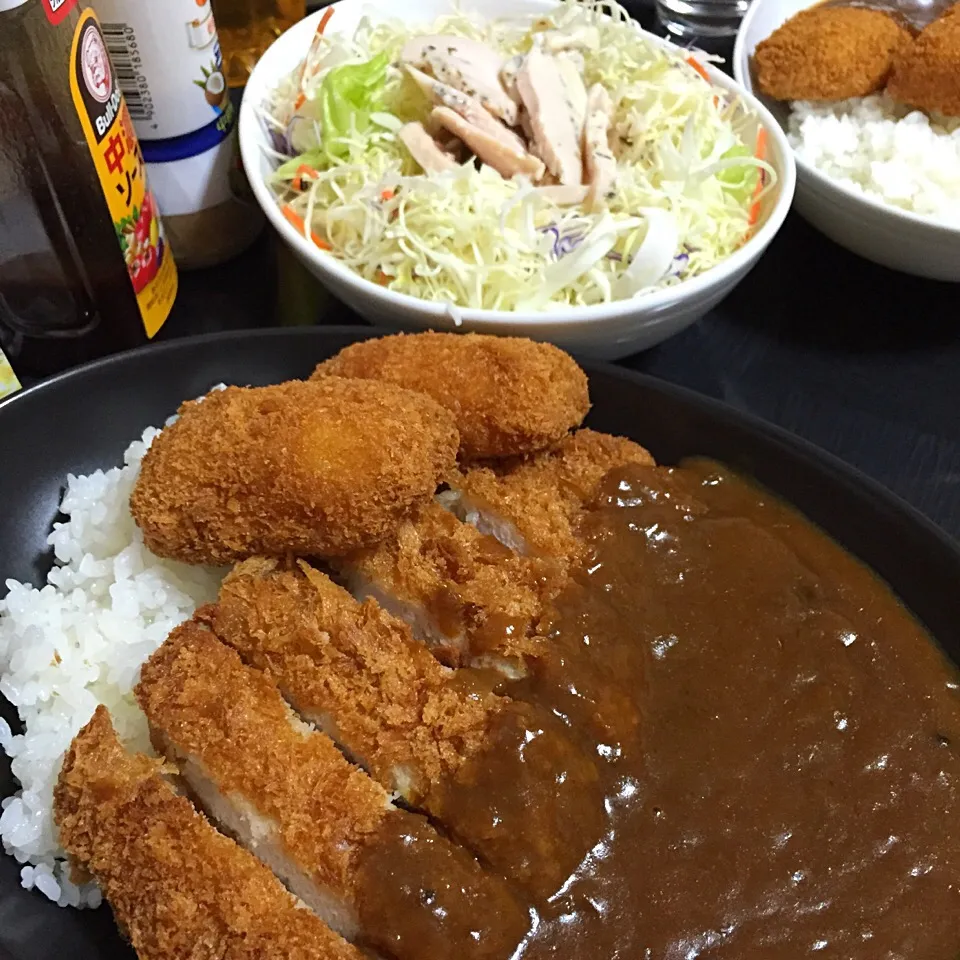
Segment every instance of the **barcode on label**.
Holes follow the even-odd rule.
[[[141,69],[142,60],[135,31],[128,24],[102,22],[101,29],[114,70],[116,79],[126,101],[132,120],[136,122],[146,122],[154,118],[153,102],[146,78]]]

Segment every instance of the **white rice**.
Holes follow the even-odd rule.
[[[798,156],[831,178],[856,191],[894,206],[954,227],[960,227],[960,118],[930,118],[926,115],[894,103],[884,94],[832,103],[796,102],[792,104],[788,127],[788,137]]]
[[[23,788],[14,796],[1,800],[0,831],[4,849],[22,863],[22,887],[35,888],[61,906],[97,906],[102,896],[93,883],[79,887],[71,881],[52,817],[52,794],[65,750],[100,702],[109,707],[120,737],[137,749],[150,751],[146,722],[132,694],[142,663],[165,639],[172,628],[193,614],[197,606],[215,599],[223,571],[159,559],[146,549],[129,510],[129,499],[144,453],[158,431],[150,427],[124,454],[125,466],[78,477],[70,476],[61,509],[69,521],[56,524],[49,539],[58,560],[42,590],[8,579],[8,595],[0,603],[0,693],[16,706],[26,732],[16,736],[0,718],[0,746],[12,759],[12,770]]]

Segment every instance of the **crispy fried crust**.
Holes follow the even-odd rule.
[[[780,100],[802,100],[827,101],[866,96],[883,88],[889,76],[897,53],[912,43],[912,36],[898,21],[885,12],[857,7],[836,7],[814,6],[795,15],[757,46],[753,60],[759,87],[763,93]]]
[[[354,586],[373,585],[379,595],[385,595],[425,613],[437,630],[433,637],[425,638],[440,659],[454,667],[494,660],[518,664],[541,654],[544,640],[536,635],[536,627],[566,580],[555,560],[517,556],[496,540],[463,523],[439,505],[431,502],[412,520],[402,525],[396,534],[373,547],[356,552],[345,560],[343,566]]]
[[[384,612],[372,599],[361,604],[323,574],[301,561],[296,569],[283,569],[276,561],[259,558],[240,563],[222,584],[219,601],[206,613],[215,633],[257,668],[268,669],[298,711],[309,717],[330,716],[337,740],[362,761],[380,783],[414,803],[429,788],[457,771],[465,759],[476,753],[486,741],[491,720],[505,701],[495,695],[467,690],[423,645],[413,640],[408,625]]]
[[[196,756],[222,794],[243,796],[260,814],[276,822],[282,844],[294,861],[309,870],[317,884],[353,898],[357,859],[365,843],[372,842],[390,807],[386,792],[358,768],[349,763],[327,736],[296,726],[275,684],[260,672],[244,666],[236,652],[220,643],[206,627],[190,620],[176,629],[144,666],[136,694],[153,730],[165,737],[178,754]]]
[[[224,563],[256,554],[339,555],[384,537],[436,490],[437,483],[453,468],[459,438],[450,413],[427,398],[390,384],[331,377],[312,382],[293,381],[263,388],[230,388],[182,405],[179,419],[158,436],[147,453],[131,500],[131,509],[149,548],[159,555],[196,563]]]
[[[332,375],[383,380],[427,394],[454,414],[460,434],[461,459],[495,458],[538,451],[558,441],[570,430],[579,425],[589,409],[587,377],[571,357],[555,346],[522,338],[433,332],[408,335],[400,334],[350,345],[335,357],[319,365],[313,378]]]
[[[300,562],[298,570],[283,570],[272,560],[250,560],[238,566],[224,584],[219,603],[206,612],[219,636],[235,644],[245,658],[269,669],[296,708],[310,717],[329,710],[340,743],[351,752],[362,755],[374,775],[388,790],[396,787],[398,767],[418,773],[417,790],[404,796],[442,822],[446,831],[501,874],[545,897],[556,891],[603,831],[603,793],[592,760],[573,744],[561,722],[538,708],[470,688],[462,675],[443,669],[422,646],[412,641],[408,628],[369,601],[361,604],[319,572]]]
[[[54,809],[63,845],[97,879],[141,960],[261,960],[265,957],[307,960],[360,960],[361,954],[301,907],[264,865],[218,832],[160,775],[161,762],[125,752],[116,736],[107,709],[101,706],[74,740],[66,756],[55,792]]]
[[[577,522],[584,508],[592,499],[603,476],[612,469],[629,464],[654,465],[654,460],[644,448],[628,439],[581,429],[563,441],[553,449],[535,456],[467,468],[450,483],[477,508],[508,520],[526,542],[528,552],[573,561],[580,558],[584,545],[576,533]]]
[[[304,895],[352,911],[358,940],[399,960],[417,960],[421,955],[440,960],[498,960],[511,954],[529,926],[528,915],[501,879],[485,874],[471,855],[439,835],[425,819],[392,807],[384,790],[339,753],[329,738],[294,719],[271,679],[242,663],[236,651],[220,643],[206,627],[193,621],[177,629],[146,665],[136,693],[158,738],[176,758],[199,766],[221,797],[255,815],[249,841],[258,844],[264,831],[276,837],[285,859],[304,877]]]
[[[911,45],[902,49],[895,60],[892,75],[886,90],[893,99],[919,109],[938,112],[955,117],[960,116],[960,7],[954,6],[944,15],[925,28]]]

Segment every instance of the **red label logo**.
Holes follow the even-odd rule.
[[[86,29],[80,44],[80,65],[86,87],[95,100],[105,104],[111,97],[113,85],[109,58],[99,30],[93,25]]]
[[[62,22],[70,12],[77,4],[77,0],[41,0],[47,18],[51,24],[56,25]]]

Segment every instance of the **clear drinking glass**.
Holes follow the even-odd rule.
[[[228,84],[232,87],[243,86],[260,56],[273,40],[305,15],[306,0],[213,0],[213,10],[221,45]]]
[[[694,40],[698,38],[724,38],[734,36],[739,28],[740,22],[750,5],[750,0],[656,0],[657,11],[662,24],[673,36],[685,41]]]

